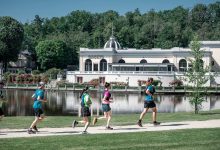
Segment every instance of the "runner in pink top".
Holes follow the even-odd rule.
[[[105,90],[103,96],[104,94],[105,99],[102,100],[102,104],[110,104],[111,93],[110,93],[108,89]]]
[[[102,107],[104,114],[104,116],[102,117],[98,117],[100,118],[95,117],[93,121],[93,125],[95,125],[96,122],[100,119],[107,119],[107,123],[106,128],[108,130],[112,130],[113,128],[109,126],[109,125],[111,118],[112,114],[110,104],[112,101],[111,95],[109,91],[110,87],[110,83],[107,83],[106,81],[105,86],[105,90],[103,94],[102,103]]]

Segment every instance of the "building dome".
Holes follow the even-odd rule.
[[[104,49],[107,48],[112,48],[116,50],[121,49],[121,47],[119,43],[113,35],[112,35],[109,40],[105,43],[104,48]]]

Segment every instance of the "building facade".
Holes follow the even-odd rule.
[[[111,36],[102,49],[98,49],[80,48],[79,59],[79,71],[67,71],[67,79],[69,82],[78,83],[88,82],[94,79],[99,79],[100,83],[109,82],[123,82],[131,86],[137,86],[139,80],[146,80],[150,77],[161,81],[163,86],[169,86],[170,82],[177,78],[181,78],[184,74],[191,66],[189,59],[192,58],[191,51],[189,48],[182,48],[176,47],[169,49],[162,49],[158,48],[148,49],[134,49],[130,48],[126,49],[122,49],[119,43],[114,36]],[[201,64],[203,67],[208,66],[212,67],[211,71],[220,72],[220,41],[201,41],[201,47],[204,51],[204,56],[201,61]],[[206,84],[208,87],[211,83],[210,82]]]

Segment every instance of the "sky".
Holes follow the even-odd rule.
[[[133,11],[137,8],[139,9],[141,13],[145,13],[152,9],[156,11],[173,9],[178,6],[182,6],[190,9],[195,5],[199,3],[208,5],[206,4],[214,3],[220,0],[0,0],[0,16],[9,16],[23,23],[28,22],[30,23],[34,18],[36,14],[43,18],[48,18],[65,16],[69,14],[70,12],[78,10],[84,10],[93,13],[100,13],[105,12],[109,10],[113,10],[117,12],[121,15],[124,15],[126,12]]]

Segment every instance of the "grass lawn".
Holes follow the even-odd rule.
[[[5,150],[11,149],[22,150],[58,150],[67,150],[71,149],[76,150],[88,150],[113,149],[119,149],[130,150],[128,149],[137,150],[152,150],[150,149],[159,150],[220,150],[220,128],[216,128],[214,129],[192,129],[182,130],[150,132],[132,133],[108,134],[73,135],[63,136],[56,136],[40,137],[24,138],[2,139],[0,141],[0,149]]]
[[[198,114],[194,114],[193,112],[187,113],[186,112],[182,113],[158,113],[158,121],[163,122],[169,122],[184,121],[203,120],[216,119],[220,119],[220,110],[216,110],[214,111],[201,112]],[[1,121],[0,122],[0,129],[7,128],[18,128],[16,129],[28,128],[34,119],[34,116],[20,116],[18,117],[6,117]],[[76,119],[78,120],[82,118],[70,116],[48,116],[43,122],[39,124],[38,128],[47,127],[66,127],[71,126],[73,120]],[[117,114],[113,114],[113,117],[111,123],[113,125],[127,125],[136,124],[140,114],[120,114],[122,115]],[[151,118],[152,114],[150,111],[145,117],[143,121],[143,123],[147,123],[151,122]],[[105,120],[102,120],[97,123],[97,125],[104,125],[106,124]]]

